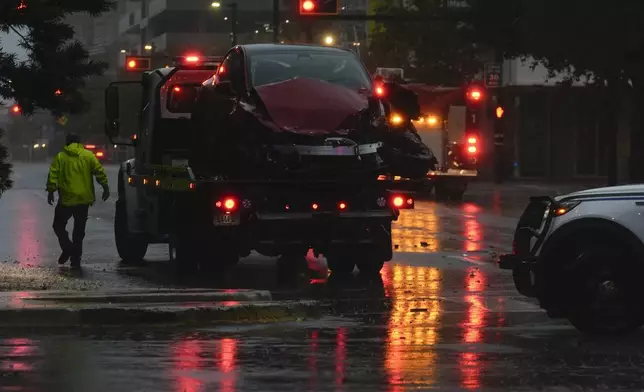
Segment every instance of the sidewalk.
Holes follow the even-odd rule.
[[[510,182],[506,182],[501,184],[497,184],[492,182],[477,181],[473,182],[469,185],[467,193],[473,194],[498,192],[501,194],[528,194],[529,196],[544,195],[552,196],[570,193],[586,189],[606,186],[605,183],[594,181],[571,183],[549,183],[524,181]]]

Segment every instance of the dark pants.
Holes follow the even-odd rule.
[[[85,232],[88,215],[89,205],[65,206],[58,204],[55,209],[55,213],[53,225],[54,232],[58,238],[59,243],[62,250],[71,257],[73,263],[79,261],[82,254],[82,243],[85,236]],[[74,219],[74,226],[72,236],[72,240],[70,241],[66,228],[68,221],[72,216]]]

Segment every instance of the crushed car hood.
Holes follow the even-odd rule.
[[[368,107],[367,98],[359,93],[348,88],[309,78],[296,78],[287,81],[260,86],[255,89],[263,103],[272,121],[282,130],[301,134],[316,135],[336,133],[344,120]]]

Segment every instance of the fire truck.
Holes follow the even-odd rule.
[[[378,68],[375,73],[386,80],[397,81],[401,86],[416,93],[423,115],[413,123],[423,143],[433,151],[438,163],[436,169],[428,172],[426,189],[434,192],[437,201],[462,200],[469,183],[478,177],[482,143],[479,112],[481,112],[485,103],[485,90],[482,86],[472,85],[464,87],[437,87],[419,83],[405,83],[402,69],[388,68]]]

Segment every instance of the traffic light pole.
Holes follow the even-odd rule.
[[[237,41],[237,25],[238,13],[237,2],[230,4],[231,14],[231,20],[232,24],[231,29],[231,33],[232,37],[231,42],[233,47],[236,45]]]
[[[279,43],[280,18],[279,0],[273,0],[273,42],[275,43]]]
[[[499,117],[495,107],[493,136],[494,140],[494,165],[495,181],[499,184],[503,183],[505,175],[505,159],[506,155],[505,142],[505,119],[503,113]],[[499,107],[505,109],[505,91],[503,85],[503,76],[501,71],[500,73],[500,78],[498,82],[496,107]],[[497,53],[495,57],[497,64],[503,64],[503,56],[501,53]]]

